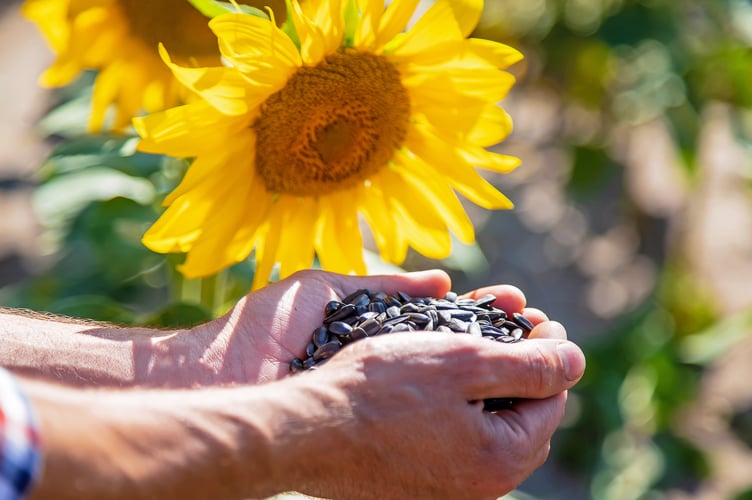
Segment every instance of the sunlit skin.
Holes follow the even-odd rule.
[[[564,328],[535,309],[525,307],[525,296],[514,286],[496,285],[472,291],[469,296],[497,295],[495,306],[511,312],[524,312],[536,325],[528,340],[509,345],[465,335],[433,332],[383,335],[350,344],[316,372],[288,376],[290,355],[301,353],[310,336],[310,325],[321,320],[321,304],[361,288],[439,297],[451,288],[447,274],[439,271],[363,277],[348,276],[306,270],[244,297],[226,316],[190,330],[160,331],[35,318],[0,310],[4,342],[0,355],[3,366],[34,377],[21,380],[39,414],[45,451],[44,470],[32,498],[96,498],[261,498],[291,490],[327,498],[497,498],[509,492],[547,459],[552,435],[563,417],[566,393],[582,376],[585,359],[575,345],[567,341]],[[489,397],[522,397],[512,409],[494,413],[485,412],[477,401]],[[131,387],[121,392],[106,387]]]

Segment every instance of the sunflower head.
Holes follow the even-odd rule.
[[[519,52],[505,45],[468,37],[479,17],[483,3],[475,0],[438,0],[410,26],[418,0],[394,0],[386,8],[381,0],[326,0],[303,3],[290,0],[288,29],[280,29],[271,21],[240,13],[223,14],[208,24],[218,40],[223,65],[190,68],[179,64],[167,49],[162,56],[176,78],[200,98],[194,102],[135,120],[141,150],[194,159],[183,181],[165,200],[166,211],[144,236],[144,243],[157,252],[187,252],[182,271],[191,278],[212,274],[255,253],[257,264],[254,287],[265,285],[275,263],[283,277],[312,264],[315,255],[324,268],[343,273],[365,273],[360,221],[365,220],[384,259],[400,265],[410,247],[434,259],[448,256],[452,248],[450,233],[466,244],[474,240],[474,228],[460,202],[458,193],[486,209],[511,208],[511,202],[477,172],[477,168],[506,173],[518,165],[517,159],[487,150],[511,133],[511,119],[499,105],[515,81],[505,68],[522,58]]]
[[[162,0],[147,2],[135,0],[26,0],[21,8],[24,15],[38,26],[56,56],[55,62],[41,75],[40,82],[43,86],[54,87],[67,85],[84,71],[96,71],[89,128],[94,132],[102,130],[105,126],[107,112],[114,104],[113,129],[122,130],[130,125],[133,117],[143,111],[152,112],[178,104],[190,96],[175,80],[169,70],[160,59],[157,49],[160,43],[164,44],[175,58],[185,64],[220,64],[216,38],[208,27],[206,17],[186,0]],[[285,19],[284,0],[240,0],[240,3],[260,7],[269,6],[274,9],[278,19]]]
[[[401,83],[399,71],[383,57],[367,52],[345,50],[328,55],[314,67],[302,67],[292,75],[284,87],[266,100],[252,126],[256,136],[256,171],[269,192],[307,196],[314,195],[323,196],[334,191],[355,186],[382,169],[402,145],[407,134],[411,103],[407,91]]]

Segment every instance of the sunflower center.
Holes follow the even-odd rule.
[[[207,56],[218,57],[217,39],[208,26],[209,19],[185,0],[158,0],[154,1],[132,0],[118,0],[118,4],[126,18],[133,36],[140,39],[149,47],[155,50],[160,42],[164,44],[172,56],[182,57],[201,58]],[[284,20],[285,16],[284,0],[240,0],[239,3],[263,9],[267,4],[274,10],[276,21]]]
[[[269,97],[262,107],[261,113],[252,126],[257,138],[255,166],[268,191],[304,196],[319,195],[356,185],[385,166],[404,142],[409,120],[410,106],[408,94],[395,67],[382,56],[363,52],[345,52],[331,55],[315,67],[302,67],[292,76],[283,89]]]

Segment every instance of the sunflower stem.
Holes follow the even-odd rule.
[[[216,289],[217,275],[216,274],[201,279],[200,304],[213,315],[216,307]]]

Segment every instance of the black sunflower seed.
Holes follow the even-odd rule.
[[[532,323],[520,313],[513,313],[510,319],[506,312],[493,306],[497,298],[490,293],[476,300],[457,296],[455,292],[448,292],[443,298],[423,297],[413,297],[403,292],[390,295],[383,292],[374,293],[366,289],[360,289],[339,300],[330,301],[325,305],[322,325],[314,330],[305,351],[305,357],[292,359],[289,370],[293,373],[317,369],[334,356],[345,345],[376,335],[421,330],[457,334],[468,334],[504,343],[513,343],[523,340],[533,328]],[[510,408],[514,403],[514,398],[487,398],[483,402],[486,411],[498,411]]]

